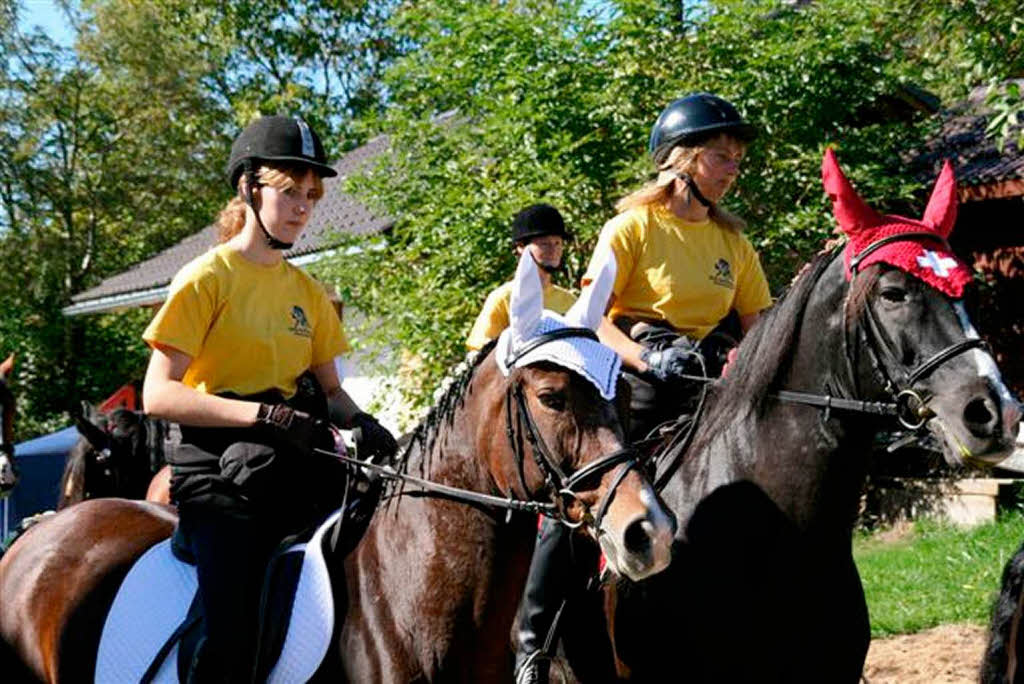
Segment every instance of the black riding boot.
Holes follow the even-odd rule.
[[[536,544],[518,614],[518,624],[515,633],[516,648],[515,661],[515,684],[547,684],[551,652],[556,642],[556,618],[566,597],[566,582],[570,567],[569,537],[572,531],[554,519],[544,518]]]

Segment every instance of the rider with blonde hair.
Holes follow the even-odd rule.
[[[586,286],[613,259],[616,276],[607,316],[597,332],[602,342],[616,350],[623,361],[623,376],[631,386],[630,430],[633,441],[646,437],[660,424],[677,419],[694,393],[696,383],[684,377],[720,373],[725,353],[773,301],[756,252],[742,233],[743,221],[718,205],[735,181],[748,144],[756,137],[756,131],[728,101],[708,93],[695,93],[669,103],[652,128],[649,149],[657,171],[657,179],[622,199],[616,207],[620,213],[605,224],[582,284]],[[516,684],[547,683],[549,670],[545,645],[554,645],[555,620],[570,583],[568,534],[556,526],[546,525],[535,549],[516,629]],[[731,311],[739,322],[732,331],[722,332]]]
[[[334,450],[336,440],[329,426],[361,429],[365,453],[389,459],[396,449],[394,438],[371,416],[361,411],[339,384],[333,359],[349,348],[338,317],[323,286],[283,257],[301,234],[324,191],[322,179],[337,174],[327,163],[320,139],[302,119],[271,115],[249,124],[232,146],[227,178],[237,195],[220,214],[220,244],[183,267],[172,281],[167,299],[142,336],[153,349],[143,389],[146,412],[181,424],[182,444],[172,459],[171,499],[178,505],[179,522],[173,545],[196,561],[205,632],[193,660],[189,682],[252,682],[256,677],[259,601],[266,563],[282,538],[314,524],[339,502],[344,481],[337,463],[315,449]],[[311,370],[327,398],[310,413],[290,407],[300,375]]]

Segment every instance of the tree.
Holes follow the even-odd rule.
[[[575,283],[601,225],[613,215],[613,202],[640,184],[650,168],[645,149],[651,123],[668,101],[691,91],[708,90],[733,99],[763,129],[761,140],[753,146],[731,205],[750,221],[749,234],[761,251],[777,291],[830,234],[833,227],[819,181],[820,157],[825,144],[839,143],[845,164],[866,196],[913,200],[900,152],[921,133],[913,114],[898,121],[878,114],[878,101],[901,90],[904,52],[893,40],[908,18],[881,1],[840,1],[779,10],[777,4],[729,0],[702,5],[654,4],[639,0],[597,5],[570,0],[522,0],[494,3],[427,1],[404,7],[396,17],[395,29],[416,48],[395,62],[384,77],[393,102],[382,117],[369,119],[365,125],[388,134],[389,151],[348,186],[380,210],[398,219],[392,233],[369,248],[337,259],[330,269],[352,304],[372,322],[361,332],[368,344],[401,347],[416,363],[405,363],[406,394],[424,403],[446,369],[464,353],[464,338],[486,292],[511,276],[513,259],[507,231],[511,215],[524,205],[543,199],[562,209],[578,239],[571,252],[569,284]]]
[[[7,305],[0,315],[3,345],[21,352],[21,437],[61,425],[82,399],[97,401],[140,373],[147,351],[139,338],[147,316],[139,312],[103,317],[65,319],[60,312],[71,296],[209,224],[231,193],[222,177],[231,139],[258,113],[302,113],[323,131],[327,149],[335,154],[357,142],[349,127],[350,115],[379,109],[382,94],[375,75],[397,49],[380,23],[390,10],[390,1],[311,0],[300,3],[91,0],[63,3],[79,32],[74,49],[62,48],[43,36],[18,30],[19,2],[2,0],[0,95],[0,250],[7,268],[0,276],[0,294]]]

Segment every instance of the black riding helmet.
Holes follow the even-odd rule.
[[[567,241],[572,240],[572,235],[566,231],[563,217],[555,207],[543,203],[539,203],[528,206],[517,213],[513,220],[511,229],[513,244],[524,244],[537,237],[552,235],[561,237]]]
[[[743,119],[732,104],[723,98],[704,92],[698,92],[673,101],[662,112],[652,128],[649,144],[649,152],[657,165],[663,163],[674,146],[682,144],[689,146],[697,145],[719,134],[725,133],[745,143],[753,142],[758,132],[754,126]]]
[[[233,143],[227,169],[227,177],[231,188],[236,190],[240,176],[245,173],[248,179],[245,199],[256,215],[257,222],[270,246],[276,249],[290,249],[293,243],[285,243],[272,236],[263,225],[253,199],[253,191],[259,185],[255,173],[260,162],[277,162],[297,166],[305,166],[321,177],[333,177],[338,173],[327,164],[323,146],[318,136],[302,119],[283,116],[264,116],[248,125]]]

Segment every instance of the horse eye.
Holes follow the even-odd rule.
[[[544,406],[555,411],[563,411],[566,407],[566,400],[564,394],[557,392],[546,392],[538,395],[539,399]]]
[[[880,292],[881,296],[886,302],[893,303],[904,303],[907,299],[907,293],[905,289],[894,287],[887,287]]]

